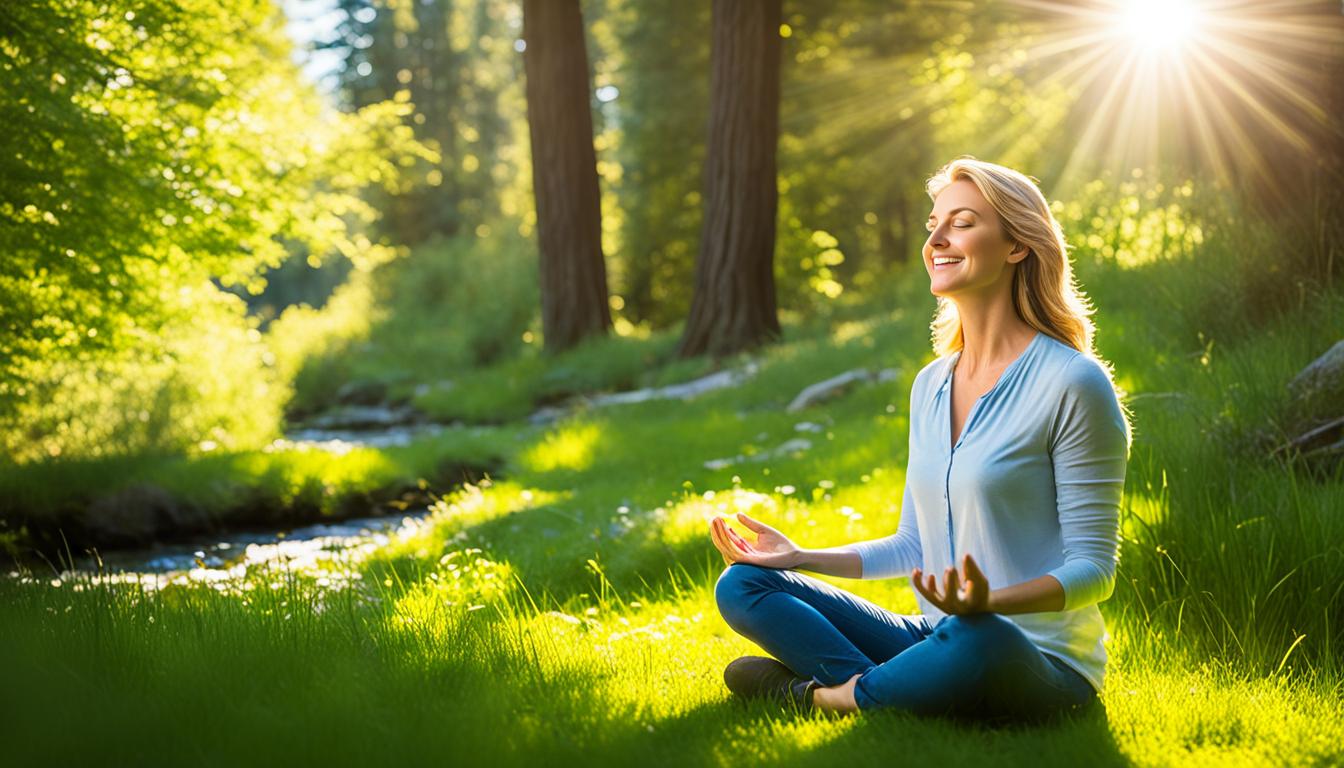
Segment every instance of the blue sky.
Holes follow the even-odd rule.
[[[329,35],[342,19],[342,14],[335,10],[333,0],[275,0],[281,5],[288,20],[287,31],[295,43],[294,60],[303,65],[304,74],[325,93],[330,94],[335,90],[334,74],[338,69],[342,59],[336,51],[309,51],[308,46],[313,41]]]

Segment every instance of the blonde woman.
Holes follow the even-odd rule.
[[[1097,605],[1113,593],[1119,516],[1131,431],[1106,365],[1095,355],[1089,303],[1074,281],[1062,233],[1037,185],[1019,171],[966,157],[954,160],[930,179],[926,188],[933,202],[922,256],[939,308],[931,329],[938,358],[917,373],[910,396],[909,462],[898,530],[888,537],[827,549],[801,549],[776,529],[740,514],[741,523],[759,535],[750,543],[718,518],[710,524],[713,543],[729,564],[716,584],[716,600],[726,623],[775,657],[742,657],[727,666],[724,680],[735,695],[764,697],[805,708],[840,713],[888,707],[920,714],[993,719],[1043,718],[1093,702],[1103,686],[1105,626]],[[922,614],[901,616],[793,569],[849,578],[877,579],[909,575]]]

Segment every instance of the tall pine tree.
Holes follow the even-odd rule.
[[[593,141],[588,64],[579,0],[524,0],[524,61],[540,256],[540,280],[543,334],[546,351],[555,352],[570,348],[585,337],[607,333],[611,326],[605,266],[601,246],[600,202]]]
[[[704,214],[691,310],[678,352],[682,357],[702,354],[729,355],[779,338],[773,268],[777,203],[776,156],[780,87],[780,32],[782,0],[714,0],[710,121],[704,177]]]

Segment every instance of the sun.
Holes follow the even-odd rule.
[[[1200,9],[1188,0],[1132,0],[1117,7],[1115,29],[1134,46],[1149,55],[1176,55],[1196,40],[1202,19]]]

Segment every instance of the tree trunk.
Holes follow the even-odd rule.
[[[600,205],[593,137],[585,40],[578,0],[524,0],[524,63],[540,258],[540,288],[544,342],[547,352],[563,351],[590,335],[606,334],[611,326],[605,265],[601,248]]]
[[[780,337],[773,270],[777,202],[776,161],[780,83],[780,30],[782,0],[714,0],[710,116],[704,179],[704,214],[691,310],[678,352],[683,357],[707,353],[717,356],[734,354]]]

